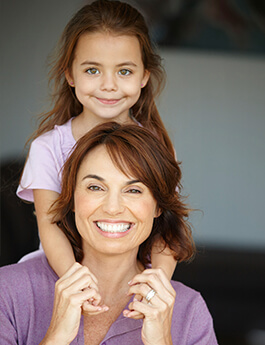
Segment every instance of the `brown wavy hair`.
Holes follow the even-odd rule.
[[[176,259],[180,262],[191,258],[195,251],[190,225],[188,221],[190,210],[182,200],[181,193],[181,170],[173,155],[167,149],[148,129],[135,125],[121,125],[114,122],[109,122],[97,126],[81,138],[76,144],[73,152],[65,164],[62,177],[62,191],[56,202],[52,206],[50,211],[54,217],[53,222],[57,224],[66,235],[72,245],[77,262],[83,259],[82,239],[76,227],[74,215],[74,195],[77,174],[84,159],[93,149],[101,145],[105,146],[115,166],[127,176],[132,176],[148,187],[156,201],[161,213],[159,217],[155,218],[150,236],[139,246],[138,258],[145,267],[150,261],[151,249],[158,238],[163,240],[164,244],[172,250]]]
[[[154,46],[150,39],[147,25],[143,17],[137,9],[124,2],[103,0],[97,0],[90,4],[85,6],[78,11],[69,22],[65,28],[58,46],[58,50],[51,63],[49,83],[52,94],[53,108],[48,112],[40,115],[40,119],[39,127],[29,140],[29,141],[50,130],[56,125],[61,125],[67,122],[71,117],[78,116],[82,111],[82,105],[75,96],[74,88],[70,87],[65,77],[65,71],[71,72],[72,65],[74,58],[76,45],[79,39],[83,34],[88,33],[100,32],[112,33],[116,35],[127,35],[136,36],[139,40],[144,68],[150,72],[150,77],[146,86],[142,89],[141,94],[138,100],[131,110],[132,115],[145,127],[153,131],[170,150],[173,150],[173,146],[162,121],[155,103],[155,97],[159,95],[165,83],[165,72],[162,66],[160,56],[156,54]]]

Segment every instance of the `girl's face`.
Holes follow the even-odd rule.
[[[84,258],[87,259],[91,256],[108,255],[120,255],[126,253],[130,256],[137,253],[139,245],[148,238],[151,232],[154,218],[159,216],[157,209],[157,203],[148,187],[132,176],[126,176],[114,165],[104,145],[101,145],[90,151],[81,164],[77,176],[76,186],[74,194],[74,208],[76,225],[83,241]]]
[[[75,51],[75,56],[71,71],[66,72],[66,77],[70,85],[75,87],[76,96],[83,106],[83,112],[85,116],[89,116],[94,125],[107,121],[114,120],[121,123],[128,120],[129,110],[139,99],[141,91],[148,81],[150,73],[144,69],[139,42],[136,36],[116,35],[97,32],[83,34],[78,41]]]

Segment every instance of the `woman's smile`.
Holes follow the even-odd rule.
[[[128,231],[131,227],[131,223],[118,223],[100,222],[96,222],[97,227],[104,232],[115,233],[122,233]]]
[[[112,223],[114,222],[107,222],[101,221],[99,222],[95,222],[96,225],[99,233],[103,236],[109,238],[113,238],[115,239],[120,238],[125,236],[133,229],[134,225],[133,223],[123,222],[118,222]]]

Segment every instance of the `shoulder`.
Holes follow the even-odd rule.
[[[200,295],[200,293],[192,288],[187,286],[180,282],[179,281],[171,280],[171,284],[174,289],[178,295],[183,295],[191,297],[194,297]]]
[[[17,264],[11,265],[0,268],[0,314],[1,326],[0,343],[11,344],[39,344],[48,329],[52,313],[54,294],[54,286],[57,278],[55,274],[49,266],[44,254],[40,255]]]
[[[60,146],[72,147],[75,143],[75,141],[72,134],[72,129],[71,125],[72,119],[69,119],[65,124],[61,125],[55,125],[53,129],[41,135],[34,140],[33,141],[31,145],[32,147],[37,146],[45,146],[49,147],[53,145],[57,145],[60,144]]]
[[[54,284],[58,278],[54,272],[49,265],[45,256],[43,252],[33,258],[19,263],[6,266],[0,268],[0,290],[6,294],[21,294],[22,297],[28,290],[37,289],[39,285],[43,284],[43,287],[49,285],[54,285]]]
[[[205,312],[210,315],[207,308],[206,304],[203,298],[199,292],[187,286],[180,282],[176,281],[171,281],[171,283],[176,293],[175,306],[177,306],[178,310],[185,310],[185,316],[188,317],[193,317],[194,314],[197,310],[199,306],[200,309],[203,305],[205,308]]]
[[[188,308],[195,307],[195,306],[199,301],[203,301],[201,294],[197,291],[187,286],[180,282],[176,281],[171,281],[172,286],[174,289],[176,293],[176,298],[175,302],[178,306],[178,308],[182,307],[183,308]]]
[[[174,340],[173,344],[183,344],[213,345],[217,344],[212,317],[204,300],[200,293],[191,288],[190,288],[179,282],[175,281],[170,281],[176,293],[176,296],[172,320],[172,329],[174,329],[172,336]]]

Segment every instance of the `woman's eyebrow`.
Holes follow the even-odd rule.
[[[126,185],[130,185],[136,183],[140,183],[141,181],[136,179],[135,180],[131,180],[126,183]]]
[[[82,180],[88,179],[91,178],[98,180],[102,182],[106,181],[105,180],[105,179],[97,175],[93,174],[89,174],[85,176]],[[140,183],[141,181],[137,179],[133,179],[135,180],[129,180],[129,181],[124,184],[126,185],[130,185],[136,183]]]
[[[84,180],[90,178],[96,179],[103,182],[104,180],[105,179],[97,175],[93,174],[88,174],[90,175],[86,175],[82,180]]]

